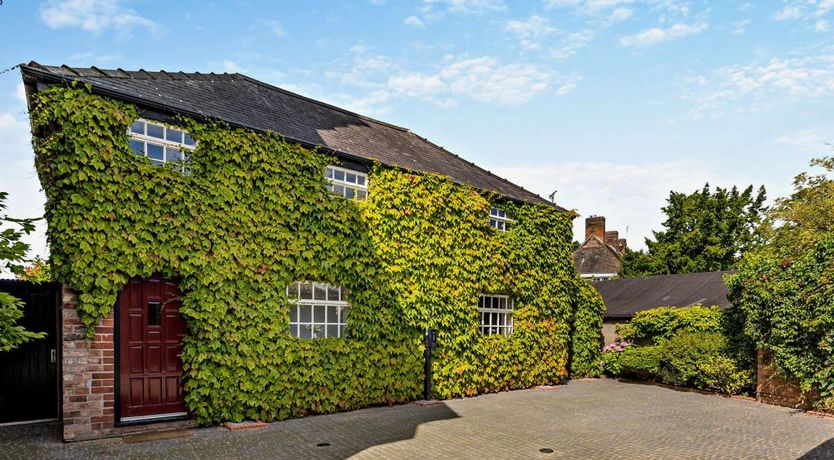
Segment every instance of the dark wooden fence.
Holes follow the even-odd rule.
[[[0,423],[16,422],[33,420],[56,419],[59,413],[59,380],[60,358],[59,341],[60,301],[61,289],[58,283],[35,283],[12,280],[0,280],[0,292],[6,292],[24,301],[24,317],[18,322],[29,330],[48,333],[45,338],[28,342],[9,352],[0,352]]]

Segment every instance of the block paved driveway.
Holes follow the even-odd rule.
[[[120,438],[69,444],[57,442],[58,426],[51,424],[0,428],[0,458],[164,458],[168,459],[341,458],[473,458],[688,459],[738,458],[757,459],[834,458],[834,419],[818,417],[750,401],[676,391],[661,387],[604,380],[581,380],[550,390],[525,390],[450,401],[430,406],[407,405],[377,408],[277,422],[257,431],[230,432],[218,427],[190,430],[191,437],[127,444]],[[539,449],[552,449],[553,453],[542,453]],[[325,447],[316,447],[320,443],[330,443]]]

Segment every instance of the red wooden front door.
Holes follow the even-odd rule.
[[[186,333],[185,323],[179,312],[181,295],[176,282],[155,277],[147,279],[132,279],[122,291],[119,300],[119,352],[120,392],[119,396],[120,418],[122,422],[157,416],[185,415],[186,409],[183,401],[182,382],[182,340]]]

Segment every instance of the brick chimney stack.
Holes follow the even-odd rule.
[[[617,247],[617,241],[619,237],[618,231],[605,231],[604,236],[605,234],[605,236],[604,240],[605,244],[610,245],[614,247]]]
[[[587,218],[586,219],[586,239],[593,235],[597,236],[600,240],[605,241],[605,217],[601,216],[592,216]]]
[[[616,248],[617,247],[620,253],[620,254],[625,255],[625,254],[627,250],[627,242],[625,238],[621,238],[617,240]]]

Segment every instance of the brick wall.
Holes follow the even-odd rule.
[[[775,374],[772,365],[772,358],[769,353],[759,350],[757,353],[757,399],[762,402],[769,404],[795,408],[809,409],[819,396],[812,392],[803,394],[797,382],[785,379]]]
[[[105,436],[114,429],[115,413],[115,377],[114,324],[113,313],[96,327],[94,341],[87,340],[84,328],[76,312],[77,299],[74,292],[64,286],[63,290],[62,319],[62,394],[63,436],[65,441],[79,440]]]
[[[112,313],[95,328],[95,338],[91,341],[86,339],[84,327],[76,313],[77,297],[72,290],[64,286],[62,293],[61,318],[62,322],[62,403],[63,441],[76,441],[129,434],[187,428],[196,426],[192,420],[165,422],[119,427],[115,427],[115,407],[116,403],[115,386],[115,350],[114,343],[115,321]]]

